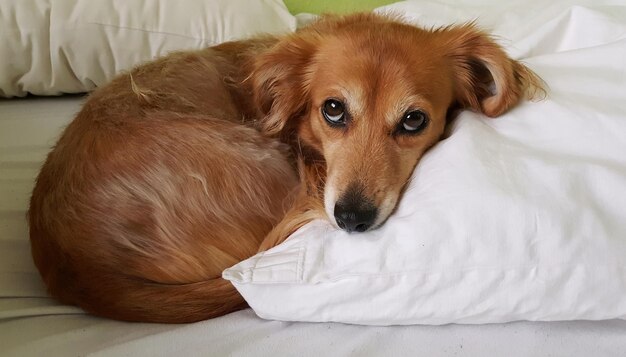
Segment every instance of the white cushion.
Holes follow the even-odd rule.
[[[201,48],[227,41],[245,38],[261,33],[283,33],[295,30],[296,19],[289,13],[282,0],[249,1],[245,0],[190,0],[180,1],[158,0],[108,0],[104,1],[82,0],[10,0],[0,2],[0,96],[22,96],[27,94],[50,95],[88,91],[107,82],[119,72],[175,50]]]
[[[505,44],[510,53],[523,60],[551,86],[547,100],[525,103],[496,120],[469,112],[462,113],[453,126],[452,135],[424,155],[396,212],[381,229],[361,234],[349,234],[333,229],[326,221],[316,221],[302,228],[283,244],[251,258],[225,271],[223,277],[232,281],[260,317],[282,320],[325,321],[380,325],[403,324],[488,323],[518,320],[557,320],[626,318],[626,60],[626,6],[563,6],[541,1],[528,1],[523,8],[480,8],[492,28],[501,38],[515,40]],[[463,16],[475,16],[475,6],[470,11],[428,2],[408,2],[388,7],[408,14],[411,19],[426,18],[420,9],[428,9],[429,23],[445,20],[466,20]]]

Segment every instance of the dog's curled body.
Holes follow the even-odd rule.
[[[392,17],[369,14],[356,14],[343,17],[325,17],[293,34],[224,44],[205,50],[171,55],[133,70],[93,93],[75,120],[69,125],[43,167],[33,193],[29,215],[33,257],[51,294],[97,315],[130,321],[189,322],[217,316],[246,306],[231,284],[219,278],[222,270],[255,253],[280,243],[298,228],[317,217],[349,232],[361,232],[381,226],[391,214],[422,155],[440,140],[452,112],[466,108],[495,118],[542,88],[540,79],[521,63],[512,59],[486,34],[470,24],[427,30],[411,26]],[[273,136],[289,146],[286,150]]]
[[[137,68],[92,93],[77,117],[67,128],[41,170],[32,196],[29,214],[31,243],[34,260],[51,294],[64,302],[78,305],[91,313],[121,320],[163,322],[187,322],[218,316],[246,305],[231,284],[221,278],[221,270],[254,254],[265,235],[282,219],[298,179],[287,152],[278,141],[262,136],[249,122],[255,114],[244,86],[229,85],[229,81],[240,83],[244,80],[247,57],[273,42],[272,38],[262,41],[233,43],[202,51],[175,54]]]

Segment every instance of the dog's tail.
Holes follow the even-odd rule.
[[[217,277],[209,280],[186,284],[165,284],[122,278],[125,280],[115,282],[114,293],[102,294],[94,299],[86,299],[77,304],[88,312],[101,316],[118,320],[163,323],[189,323],[216,317],[248,307],[245,301],[230,282],[220,277]]]

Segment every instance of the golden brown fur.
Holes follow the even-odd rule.
[[[221,278],[222,269],[279,243],[304,224],[315,218],[326,218],[336,225],[333,209],[352,187],[359,187],[358,196],[377,210],[373,229],[390,215],[411,173],[423,153],[441,138],[450,108],[465,107],[496,117],[513,106],[539,81],[526,67],[512,60],[484,34],[469,25],[428,31],[405,25],[389,18],[364,13],[340,18],[329,17],[289,36],[228,43],[201,51],[177,53],[139,67],[95,91],[61,137],[41,170],[32,196],[29,217],[33,257],[51,294],[64,302],[77,305],[94,314],[130,321],[187,322],[218,316],[246,306],[232,286]],[[418,108],[429,115],[428,126],[418,135],[398,135],[395,128],[407,110]],[[345,104],[351,120],[340,128],[328,126],[319,109],[328,98],[337,98]],[[496,93],[490,93],[489,83],[494,82]]]

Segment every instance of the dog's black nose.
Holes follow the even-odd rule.
[[[346,195],[335,204],[334,215],[337,223],[340,228],[349,232],[363,232],[371,228],[375,221],[377,216],[377,208],[370,203],[360,195],[356,196],[349,191]]]
[[[377,215],[377,208],[370,206],[363,208],[344,206],[338,202],[335,206],[334,215],[337,223],[340,228],[349,232],[363,232],[369,229],[373,224]]]

